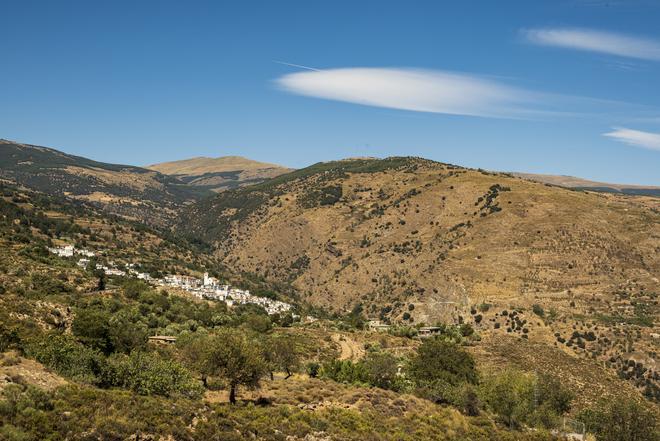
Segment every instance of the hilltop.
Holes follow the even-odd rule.
[[[0,140],[0,178],[16,183],[30,189],[53,195],[62,196],[92,203],[109,211],[153,223],[161,224],[172,218],[175,212],[183,205],[206,195],[205,190],[187,185],[182,181],[155,171],[133,166],[104,163],[64,153],[55,149],[4,140]]]
[[[147,168],[164,174],[171,175],[191,185],[215,191],[219,191],[262,182],[267,179],[292,171],[292,169],[273,164],[256,161],[239,156],[225,156],[216,158],[198,157],[182,160],[149,165]]]

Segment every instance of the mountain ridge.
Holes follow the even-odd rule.
[[[511,172],[514,176],[542,183],[580,190],[584,190],[611,193],[660,197],[660,186],[652,186],[632,184],[623,184],[609,183],[589,180],[583,178],[566,175],[538,174],[533,173]]]
[[[117,214],[139,218],[148,222],[162,224],[173,218],[174,214],[181,206],[207,195],[205,190],[187,185],[179,179],[137,166],[105,163],[70,154],[48,147],[38,146],[0,139],[0,178],[6,179],[31,189],[54,195],[64,196],[85,201],[102,207]]]

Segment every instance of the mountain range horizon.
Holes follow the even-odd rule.
[[[280,164],[268,163],[238,155],[203,156],[204,155],[143,165],[130,165],[133,166],[156,171],[170,175],[189,178],[194,176],[198,177],[205,174],[236,171],[269,169],[268,177],[274,177],[278,175],[295,169]],[[510,173],[514,175],[544,183],[570,188],[589,189],[594,191],[617,192],[637,192],[641,190],[641,194],[660,195],[660,186],[633,184],[623,184],[608,182],[600,182],[569,175],[542,174],[507,170],[488,170]],[[0,138],[0,144],[13,144],[61,151],[52,147],[38,146],[26,143]],[[385,159],[386,157],[365,156],[342,158],[347,160],[361,158]],[[113,164],[117,165],[128,165],[130,164]],[[256,182],[253,178],[250,182]],[[257,180],[263,177],[259,176]]]

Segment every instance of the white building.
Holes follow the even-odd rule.
[[[63,247],[53,248],[48,248],[49,251],[61,257],[73,257],[75,248],[71,245],[67,245]]]

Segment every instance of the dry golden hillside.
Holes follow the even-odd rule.
[[[491,299],[530,299],[539,295],[551,297],[584,297],[612,295],[632,279],[642,289],[652,290],[658,286],[660,234],[660,213],[630,199],[601,194],[580,192],[535,183],[501,174],[486,173],[418,159],[402,159],[376,171],[352,172],[359,164],[378,166],[378,159],[340,162],[316,173],[294,173],[262,185],[218,196],[193,208],[193,224],[188,226],[189,232],[212,239],[228,265],[277,280],[290,282],[312,302],[342,311],[358,304],[392,307],[391,317],[399,317],[411,303],[416,305],[412,316],[425,322],[453,313],[462,307]]]
[[[227,192],[190,208],[179,230],[213,242],[218,256],[231,268],[294,286],[305,301],[342,313],[360,304],[368,317],[398,323],[468,322],[484,336],[504,334],[561,349],[569,355],[590,358],[609,367],[649,395],[657,393],[658,298],[660,282],[660,213],[656,199],[577,191],[532,182],[506,174],[482,172],[415,158],[391,158],[384,160],[363,159],[318,164],[254,186]]]

